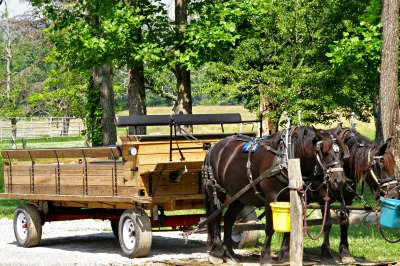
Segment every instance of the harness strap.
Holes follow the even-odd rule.
[[[207,218],[199,223],[197,227],[199,229],[204,227],[218,215],[222,212],[224,208],[228,207],[230,204],[236,200],[251,188],[259,183],[263,180],[270,177],[275,175],[281,171],[281,167],[277,166],[268,169],[268,170],[248,184],[239,191],[234,195],[219,208],[215,211]]]
[[[258,145],[259,139],[257,138],[250,146],[248,154],[248,159],[246,167],[247,167],[247,176],[249,180],[250,183],[254,182],[253,181],[253,177],[251,169],[251,154],[252,154],[251,150],[252,150],[254,146]],[[254,192],[256,196],[262,200],[264,200],[263,193],[257,190],[256,186],[253,186]]]

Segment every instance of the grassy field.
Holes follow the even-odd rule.
[[[206,114],[229,113],[240,113],[243,121],[247,121],[256,120],[256,115],[248,111],[242,106],[193,106],[193,114]],[[356,122],[356,126],[357,130],[372,140],[375,138],[375,128],[373,123]],[[196,125],[194,128],[194,133],[204,133],[221,132],[221,129],[219,125]],[[171,115],[172,111],[170,107],[151,107],[146,110],[149,115]],[[147,134],[168,134],[168,127],[158,127],[155,126],[151,127],[147,127]],[[242,131],[256,131],[257,127],[256,122],[252,124],[247,124],[243,125]],[[225,125],[224,127],[227,132],[236,132],[240,131],[239,125]],[[118,135],[122,136],[127,134],[126,128],[118,128]],[[128,115],[128,111],[122,111],[116,115],[119,116],[123,116]],[[350,127],[350,122],[344,119],[343,126]],[[315,125],[316,127],[325,129],[330,127],[325,125]],[[337,126],[337,121],[333,121],[331,127]]]
[[[377,226],[364,223],[358,225],[351,225],[349,234],[350,236],[349,240],[353,254],[357,258],[375,261],[400,261],[400,254],[398,251],[398,244],[391,244],[385,241],[379,233]],[[241,113],[243,120],[254,120],[255,116],[240,106],[197,106],[193,108],[193,113],[197,114],[202,113]],[[28,148],[79,147],[83,146],[83,138],[74,138],[67,141],[48,140],[28,141]],[[0,199],[0,218],[5,217],[11,218],[15,209],[22,201],[18,200]],[[322,239],[314,241],[305,236],[304,251],[305,254],[319,254]],[[333,226],[331,236],[331,246],[334,251],[335,256],[338,256],[338,249],[340,238],[340,230],[339,226]],[[357,129],[372,140],[374,137],[374,128],[373,124],[357,122]],[[201,126],[193,128],[195,133],[220,132],[219,126]],[[148,114],[171,114],[171,109],[168,107],[158,107],[154,108],[148,108]],[[168,134],[168,127],[150,127],[147,134]],[[395,230],[385,229],[385,232],[390,239],[395,239],[400,237],[399,229]],[[279,234],[275,234],[273,241],[273,250],[278,252],[280,245],[280,238]],[[3,166],[1,160],[0,165],[0,192],[4,192],[3,173]],[[259,244],[253,251],[259,252],[265,239],[265,234],[260,231]],[[243,131],[256,131],[257,124],[243,126]],[[0,149],[7,149],[11,148],[11,143],[7,142],[0,142]],[[232,128],[225,128],[226,132],[235,132],[241,129],[235,124]],[[320,230],[319,226],[311,227],[312,233],[315,236]],[[127,134],[125,128],[120,128],[117,135],[122,136]],[[116,115],[127,115],[127,112],[121,112]],[[349,126],[349,122],[344,122],[345,126]],[[22,143],[18,143],[18,148],[22,147]],[[325,127],[316,125],[320,128],[327,128]]]

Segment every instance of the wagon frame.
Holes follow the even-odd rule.
[[[169,135],[124,135],[115,146],[103,147],[30,149],[16,150],[3,150],[5,189],[5,193],[0,194],[0,198],[12,198],[29,200],[29,204],[19,205],[14,214],[14,232],[19,245],[25,247],[36,246],[40,244],[43,223],[47,222],[82,219],[98,219],[109,220],[114,234],[119,240],[123,254],[131,258],[147,256],[151,248],[152,228],[172,228],[167,230],[184,230],[198,224],[205,214],[191,214],[166,216],[165,211],[197,209],[204,209],[204,200],[201,170],[206,151],[212,144],[225,137],[236,133],[224,133],[224,124],[239,124],[261,122],[257,120],[242,121],[240,114],[195,114],[191,115],[152,115],[144,116],[136,115],[115,117],[116,125],[120,127],[155,126],[169,126]],[[179,126],[220,124],[223,133],[197,134],[178,134]],[[236,241],[238,247],[256,244],[258,231],[245,231],[237,230],[240,237]],[[253,223],[258,219],[252,208],[246,208],[239,218]],[[255,132],[241,133],[255,138]]]

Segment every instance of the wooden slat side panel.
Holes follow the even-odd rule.
[[[199,194],[199,179],[197,173],[185,173],[180,179],[179,183],[171,183],[169,175],[161,175],[160,179],[159,179],[157,188],[155,190],[157,180],[158,178],[158,174],[155,174],[152,178],[152,192],[155,193],[155,196],[169,196],[186,195]],[[149,176],[145,176],[139,179],[136,185],[138,189],[143,189],[145,193],[145,196],[149,196],[151,192],[149,182]]]
[[[142,173],[146,171],[148,171],[149,168],[145,169],[147,164],[148,165],[152,165],[152,170],[150,166],[150,172],[151,171],[152,171],[157,163],[166,163],[170,162],[169,158],[169,154],[168,156],[164,156],[163,154],[155,154],[151,155],[141,155],[138,159],[138,164],[139,172]],[[189,154],[182,154],[184,155],[186,161],[196,161],[203,162],[205,158],[205,153],[203,154],[195,153],[197,154],[190,154],[192,156],[189,156]],[[181,158],[181,157],[179,153],[178,154],[174,153],[172,157],[172,161],[179,162]]]
[[[2,154],[3,158],[18,159],[25,159],[50,158],[63,158],[86,157],[112,157],[114,154],[114,157],[120,157],[121,153],[120,149],[116,147],[100,147],[96,148],[72,148],[64,149],[66,148],[52,149],[44,149],[22,150],[2,150]]]
[[[170,149],[170,145],[168,141],[168,143],[158,142],[151,142],[149,143],[140,143],[138,150],[138,155],[149,154],[159,153],[162,154],[169,154]],[[178,146],[175,142],[173,142],[172,147],[173,149],[180,148],[190,148],[192,149],[182,150],[183,153],[203,153],[207,152],[203,150],[203,143],[209,143],[213,144],[217,141],[203,141],[203,139],[201,143],[193,142],[178,142]]]

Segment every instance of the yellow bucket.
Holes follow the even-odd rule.
[[[290,232],[290,202],[271,202],[270,205],[272,210],[273,222],[273,228],[275,232]]]

